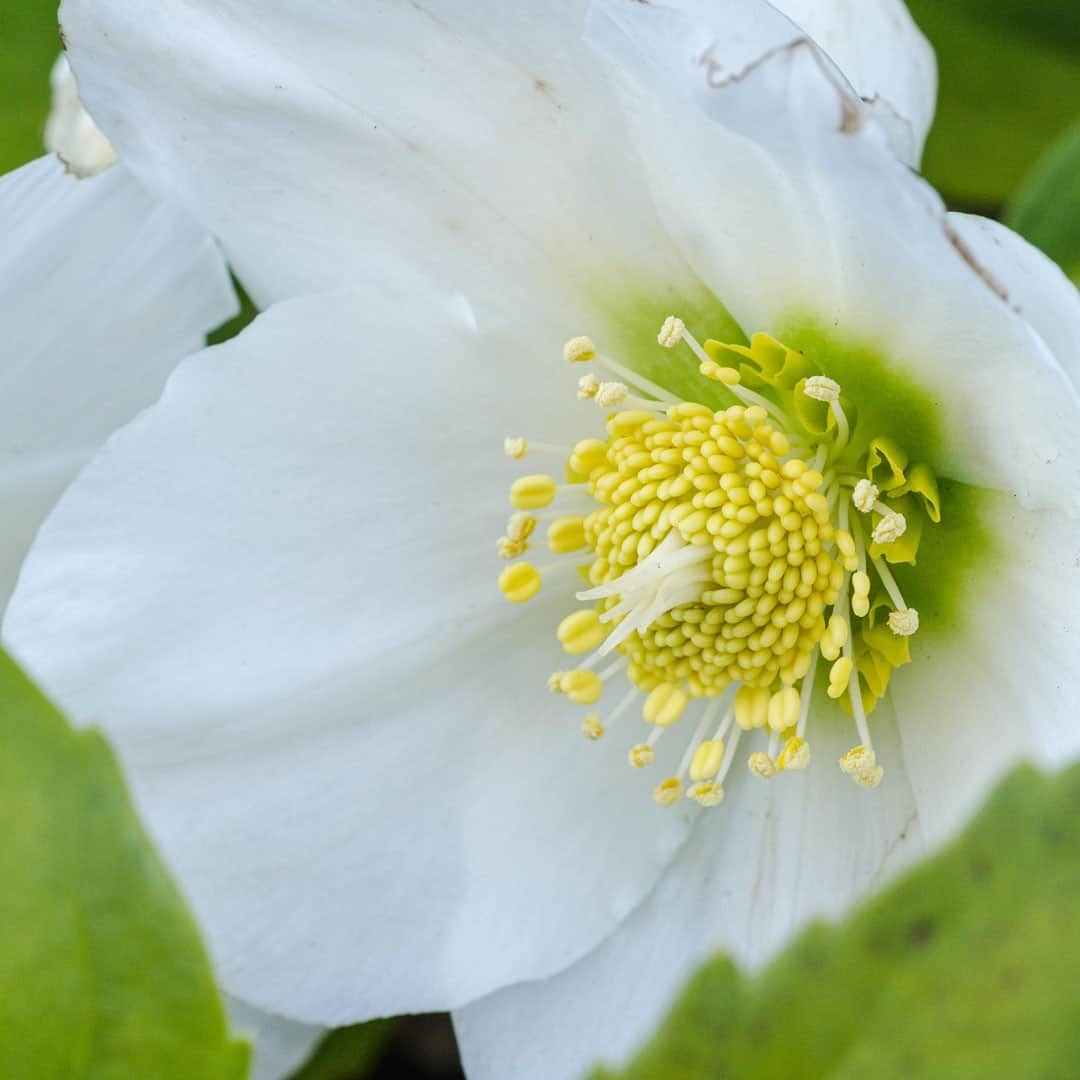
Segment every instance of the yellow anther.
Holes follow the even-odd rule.
[[[557,636],[565,652],[571,655],[578,655],[591,651],[602,643],[606,635],[606,631],[595,609],[583,609],[564,618],[557,628]]]
[[[864,617],[868,614],[870,605],[868,596],[858,594],[852,597],[851,605],[853,613],[860,618]]]
[[[873,770],[877,765],[876,756],[873,750],[862,745],[857,745],[845,753],[839,760],[840,769],[846,774],[853,776]]]
[[[559,684],[559,690],[567,695],[574,703],[582,705],[593,705],[600,699],[603,687],[601,679],[592,671],[581,669],[560,673]]]
[[[643,717],[645,721],[660,727],[667,727],[675,723],[682,715],[689,701],[688,695],[675,683],[664,683],[652,690],[645,702],[643,709]]]
[[[838,400],[841,392],[841,387],[837,382],[825,376],[812,376],[806,380],[803,390],[806,396],[822,402],[831,403]]]
[[[872,532],[872,540],[878,544],[889,544],[900,538],[905,533],[907,526],[906,518],[900,513],[891,512],[882,516]]]
[[[877,787],[881,782],[884,772],[882,767],[878,766],[865,772],[856,774],[852,777],[857,784],[863,787],[872,789]]]
[[[854,594],[860,596],[868,596],[870,591],[870,580],[868,574],[863,571],[857,571],[852,576],[852,589]]]
[[[838,699],[847,691],[854,665],[850,657],[842,656],[833,664],[829,674],[829,686],[827,691],[829,698]]]
[[[644,768],[652,764],[655,759],[655,752],[653,747],[647,743],[641,743],[632,747],[628,755],[631,766],[639,769]]]
[[[657,805],[664,807],[671,807],[680,801],[683,795],[683,785],[677,777],[672,777],[665,780],[653,790],[653,798]]]
[[[528,549],[528,543],[523,540],[518,540],[514,539],[509,536],[502,536],[497,542],[497,551],[500,557],[506,560],[514,559],[525,553]]]
[[[582,731],[585,737],[591,741],[597,741],[602,738],[605,732],[604,726],[596,712],[587,714],[582,723]]]
[[[869,513],[874,507],[880,493],[876,485],[864,478],[859,480],[854,489],[852,499],[857,510],[863,513]]]
[[[521,562],[509,566],[499,575],[498,586],[506,599],[513,603],[524,603],[534,597],[539,591],[541,587],[541,576],[534,566],[526,562]]]
[[[800,486],[806,491],[816,491],[824,481],[824,477],[819,471],[812,469],[808,469],[800,476],[796,489]]]
[[[506,536],[513,541],[523,541],[528,539],[534,531],[537,523],[537,519],[527,514],[518,512],[510,516],[506,529]]]
[[[800,705],[800,693],[792,687],[787,687],[772,695],[769,701],[767,718],[768,725],[771,730],[777,733],[783,732],[797,723]]]
[[[844,530],[837,530],[834,535],[838,550],[845,559],[855,557],[856,555],[856,546],[853,538],[850,533]]]
[[[519,478],[512,484],[510,497],[512,505],[519,510],[534,510],[548,506],[554,499],[556,492],[556,483],[553,477],[546,475],[536,474]]]
[[[826,631],[821,640],[820,645],[821,653],[825,660],[832,662],[838,658],[849,637],[849,624],[843,616],[834,613],[830,618]]]
[[[722,740],[716,739],[703,742],[694,753],[690,766],[689,773],[691,779],[696,782],[700,782],[711,779],[720,769],[724,759],[725,745]]]
[[[770,697],[769,688],[744,685],[739,688],[734,698],[734,710],[736,722],[742,730],[750,730],[764,726],[767,722]]]
[[[563,355],[565,361],[573,363],[578,362],[587,362],[593,360],[596,355],[595,347],[591,339],[585,336],[579,336],[571,339],[564,344]]]
[[[578,383],[577,398],[584,400],[594,399],[601,384],[599,380],[593,375],[589,374],[580,378]]]
[[[810,762],[810,749],[808,743],[802,738],[798,736],[792,736],[784,745],[777,759],[776,765],[779,771],[798,771],[806,768]]]
[[[730,387],[738,385],[741,381],[741,376],[737,369],[731,367],[719,365],[712,360],[699,364],[699,373],[713,381],[720,382]]]
[[[703,807],[713,807],[719,805],[724,799],[724,788],[719,782],[705,782],[696,784],[687,792],[690,798]]]
[[[586,540],[584,519],[580,517],[561,517],[552,522],[547,531],[547,542],[550,550],[557,554],[566,554],[579,550],[585,546]]]
[[[774,777],[777,771],[776,765],[765,752],[758,751],[751,754],[748,759],[748,768],[751,774],[764,780],[768,780]]]
[[[669,316],[665,320],[658,334],[657,341],[663,348],[672,348],[682,340],[685,329],[685,323],[676,316]]]
[[[598,439],[586,439],[578,442],[574,445],[569,462],[570,468],[579,475],[587,476],[595,469],[604,465],[607,460],[608,444]]]
[[[913,635],[919,630],[919,613],[914,607],[901,610],[893,611],[889,616],[887,622],[889,629],[896,635],[905,637]]]
[[[512,459],[519,460],[526,455],[528,447],[527,440],[523,437],[506,437],[504,440],[504,454]]]

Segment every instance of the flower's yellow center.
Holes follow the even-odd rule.
[[[575,669],[554,673],[548,686],[582,706],[598,706],[607,681],[624,672],[630,688],[605,714],[593,709],[582,724],[587,739],[598,740],[635,704],[651,733],[628,752],[631,766],[651,766],[659,739],[700,701],[700,714],[677,771],[653,790],[658,805],[673,805],[687,793],[702,806],[718,804],[740,740],[757,730],[765,742],[746,758],[750,772],[763,779],[808,766],[810,707],[818,661],[828,663],[826,692],[851,712],[859,742],[839,763],[857,783],[873,788],[882,780],[866,718],[885,690],[893,668],[908,661],[908,638],[918,629],[918,613],[905,604],[888,563],[913,561],[924,525],[941,519],[934,475],[889,440],[856,432],[855,411],[836,382],[820,373],[806,357],[761,334],[748,347],[701,344],[673,317],[660,330],[660,345],[687,344],[697,356],[701,374],[725,387],[733,403],[721,409],[675,399],[659,386],[600,356],[586,337],[570,340],[564,353],[570,362],[596,361],[621,378],[607,383],[587,374],[577,392],[610,410],[604,439],[588,438],[565,450],[508,437],[504,451],[516,461],[535,451],[565,456],[567,483],[544,473],[522,477],[510,489],[515,512],[498,546],[502,557],[513,560],[529,550],[543,511],[561,497],[586,503],[578,512],[558,512],[547,519],[547,544],[554,553],[580,557],[542,570],[525,561],[509,564],[498,581],[508,600],[525,603],[561,567],[576,568],[588,582],[575,596],[589,605],[567,615],[556,631],[566,653],[584,658]]]

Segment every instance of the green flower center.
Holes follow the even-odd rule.
[[[568,614],[556,631],[566,653],[583,659],[575,669],[555,673],[548,686],[586,708],[598,705],[609,679],[624,672],[629,690],[604,715],[590,710],[582,726],[587,737],[598,740],[636,706],[651,733],[629,749],[630,764],[639,769],[652,765],[659,740],[691,711],[700,713],[678,769],[653,790],[659,805],[673,805],[686,794],[702,805],[716,805],[742,739],[759,743],[746,758],[750,771],[763,779],[808,766],[812,697],[820,666],[828,694],[853,717],[858,740],[839,765],[862,786],[875,787],[882,779],[867,721],[897,666],[910,662],[909,639],[919,628],[919,614],[906,602],[890,566],[915,563],[921,540],[941,519],[941,500],[934,471],[893,438],[860,421],[860,406],[807,355],[760,333],[747,346],[697,341],[678,318],[668,318],[657,340],[668,349],[682,344],[693,352],[700,374],[720,388],[727,406],[678,399],[662,387],[601,356],[586,337],[567,342],[566,360],[603,365],[616,379],[581,378],[578,393],[608,410],[605,439],[584,439],[566,450],[512,437],[504,449],[517,460],[534,451],[564,456],[566,484],[545,473],[521,477],[510,489],[516,511],[498,548],[511,561],[529,550],[540,516],[557,498],[582,505],[548,514],[547,544],[557,555],[574,557],[542,570],[527,561],[511,562],[498,581],[506,598],[526,603],[558,569],[577,568],[589,585],[575,594],[587,606]]]

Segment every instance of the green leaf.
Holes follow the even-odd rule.
[[[975,209],[995,209],[1010,195],[1042,152],[1080,113],[1080,23],[1072,0],[907,0],[912,14],[937,51],[940,76],[938,110],[924,159],[924,173],[948,199]]]
[[[1080,284],[1080,122],[1071,128],[1039,161],[1016,194],[1007,211],[1006,222],[1056,261],[1074,281]]]
[[[0,7],[0,44],[3,58],[0,64],[0,173],[7,172],[43,154],[43,127],[48,110],[50,93],[48,78],[51,67],[61,50],[57,21],[57,4],[48,0],[4,0]]]
[[[313,1056],[301,1070],[293,1076],[291,1080],[356,1080],[366,1075],[378,1063],[390,1035],[397,1024],[393,1019],[374,1021],[332,1031],[321,1043]]]
[[[600,1072],[596,1076],[629,1080],[902,1080],[1000,1080],[1003,1076],[1036,1080],[1076,1075],[1080,1054],[1080,1011],[1075,986],[1080,963],[1080,770],[1080,766],[1049,778],[1025,767],[1003,782],[965,835],[838,926],[813,926],[758,977],[747,980],[726,958],[713,961],[694,978],[656,1037],[624,1073]]]
[[[0,860],[0,1071],[4,1080],[241,1080],[248,1071],[248,1046],[228,1036],[223,1008],[195,925],[134,814],[119,768],[103,737],[95,731],[74,731],[9,658],[0,651],[0,818],[5,824]]]

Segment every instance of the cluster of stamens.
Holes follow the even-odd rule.
[[[829,663],[826,694],[850,709],[860,740],[840,761],[840,768],[862,786],[874,787],[883,776],[871,743],[857,650],[884,604],[889,634],[906,638],[918,628],[918,614],[907,606],[880,551],[904,535],[908,522],[867,476],[856,473],[843,455],[852,433],[836,381],[818,373],[802,380],[797,392],[826,405],[833,417],[828,438],[799,433],[777,401],[745,385],[739,369],[719,362],[674,318],[667,319],[657,340],[667,349],[683,342],[694,352],[702,375],[725,388],[733,403],[721,409],[679,399],[597,352],[587,337],[568,341],[564,355],[571,362],[595,361],[617,377],[605,382],[590,374],[579,380],[578,393],[608,411],[605,438],[587,438],[566,449],[508,437],[504,450],[515,461],[535,452],[562,456],[569,478],[562,486],[548,473],[520,477],[510,489],[515,511],[497,548],[503,559],[514,560],[527,553],[543,520],[550,551],[570,559],[542,569],[527,561],[512,562],[499,577],[500,589],[513,602],[526,602],[559,570],[570,568],[588,579],[576,598],[589,605],[568,614],[556,631],[565,653],[582,659],[576,668],[553,674],[549,688],[590,709],[582,725],[587,739],[599,740],[627,713],[637,708],[651,733],[629,749],[629,761],[637,769],[653,764],[659,739],[700,701],[700,713],[677,770],[654,788],[656,803],[672,806],[686,794],[701,805],[718,804],[741,737],[758,731],[766,741],[746,758],[749,771],[762,779],[805,768],[811,760],[807,732],[817,664]],[[609,680],[623,672],[630,686],[604,717],[594,710]],[[557,498],[579,506],[548,512]],[[761,334],[754,344],[784,348]],[[736,358],[753,350],[726,346]]]

